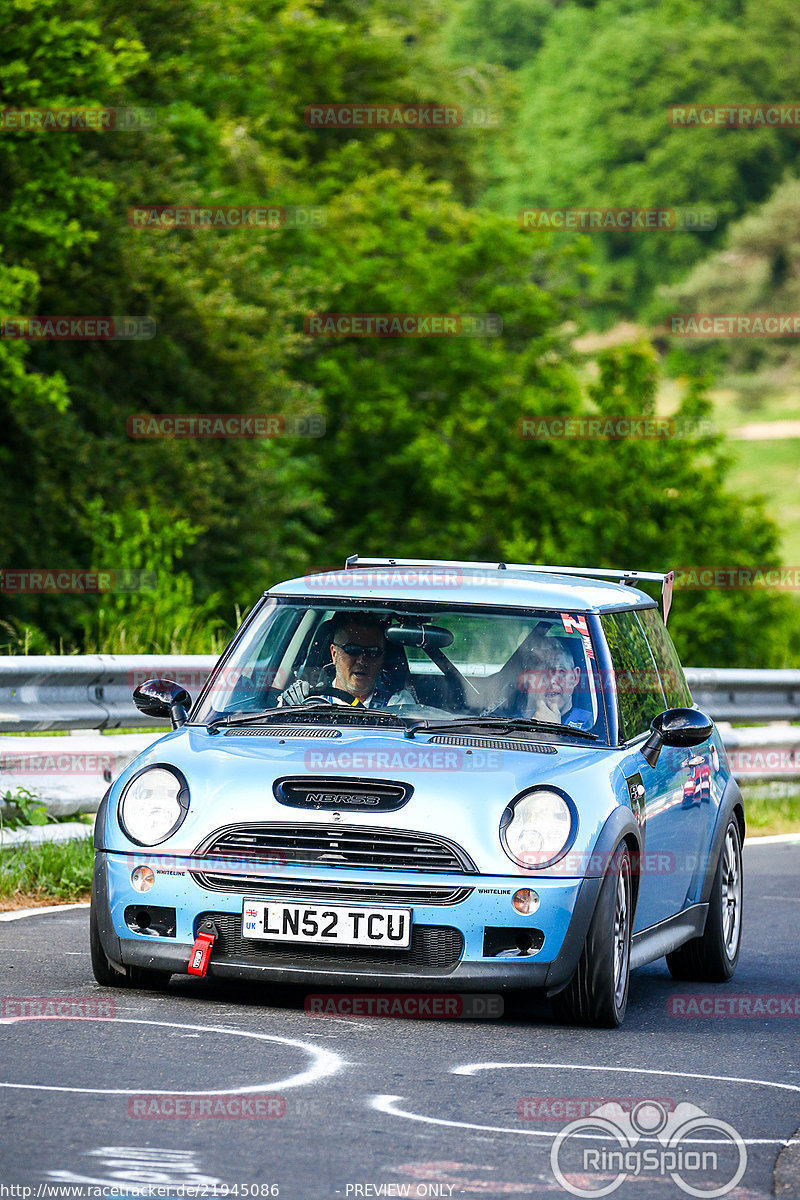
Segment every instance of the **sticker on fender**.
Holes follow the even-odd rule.
[[[242,938],[276,941],[309,942],[320,944],[407,948],[411,938],[411,910],[360,908],[320,904],[314,905],[245,901],[243,907]]]

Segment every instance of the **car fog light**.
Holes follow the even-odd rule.
[[[522,888],[517,891],[512,898],[512,903],[517,912],[524,915],[529,915],[534,913],[539,909],[540,901],[538,894],[533,890],[526,888]]]
[[[155,882],[154,874],[151,868],[144,865],[140,865],[132,871],[131,880],[133,888],[140,892],[147,892],[152,888]]]

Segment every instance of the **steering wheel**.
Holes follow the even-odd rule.
[[[303,703],[333,704],[336,698],[351,707],[357,707],[354,703],[356,698],[350,693],[344,690],[331,685],[322,684],[313,688]]]

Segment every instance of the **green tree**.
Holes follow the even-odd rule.
[[[591,9],[565,4],[552,15],[540,50],[518,74],[521,95],[514,178],[494,199],[509,215],[525,205],[581,205],[708,206],[717,212],[716,232],[596,233],[591,235],[594,275],[587,278],[585,310],[590,323],[607,322],[620,314],[639,316],[657,285],[677,280],[720,241],[728,222],[767,197],[787,167],[798,164],[798,132],[793,129],[680,128],[667,123],[667,106],[740,104],[751,100],[769,103],[793,96],[797,90],[797,61],[800,50],[800,9],[784,0],[750,0],[737,14],[728,3],[703,8],[678,0],[603,0]]]

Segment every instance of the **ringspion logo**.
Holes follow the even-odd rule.
[[[669,1178],[684,1193],[695,1197],[722,1196],[731,1191],[743,1177],[747,1166],[747,1151],[744,1141],[732,1125],[709,1115],[699,1106],[683,1101],[670,1111],[659,1101],[645,1099],[628,1112],[618,1103],[604,1103],[589,1115],[571,1122],[559,1133],[552,1144],[550,1162],[555,1179],[564,1190],[577,1197],[609,1196],[629,1178],[656,1186]]]

